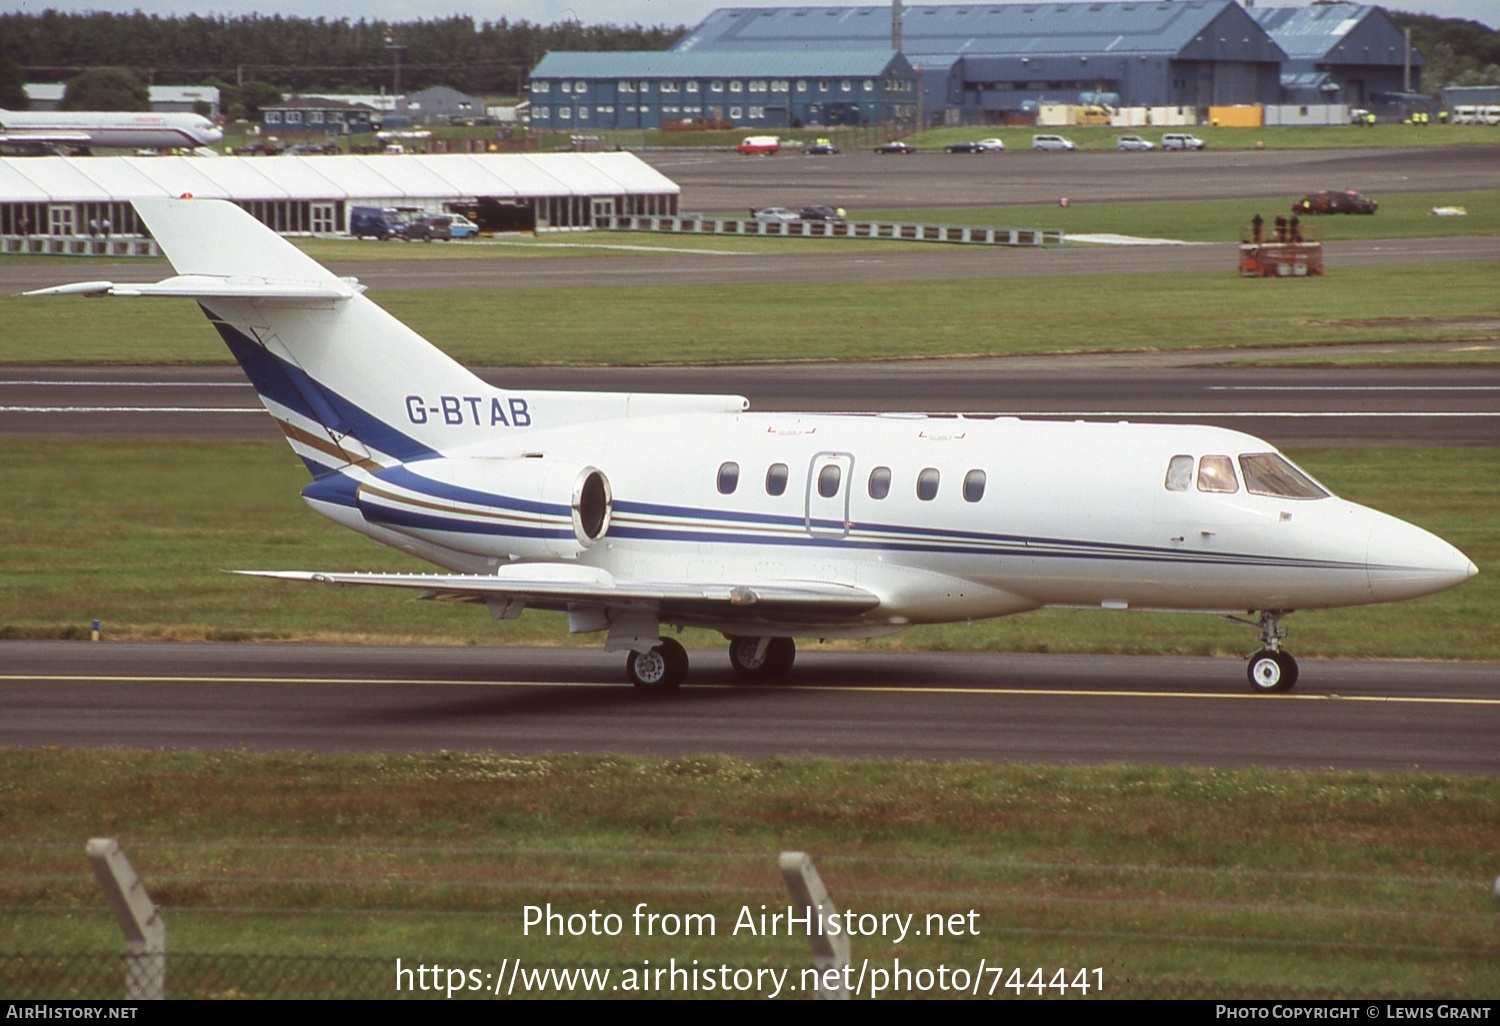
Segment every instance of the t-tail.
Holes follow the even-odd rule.
[[[350,467],[374,469],[456,453],[480,445],[492,456],[520,455],[538,429],[624,417],[667,413],[741,411],[747,403],[739,396],[524,391],[496,387],[475,375],[367,298],[358,280],[335,275],[234,204],[224,201],[152,197],[133,200],[139,215],[176,271],[176,277],[145,285],[86,282],[31,293],[195,298],[259,393],[261,401],[315,477]],[[516,363],[515,348],[502,348],[495,355]]]

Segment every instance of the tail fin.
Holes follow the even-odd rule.
[[[358,281],[336,276],[240,208],[227,201],[154,197],[132,200],[137,211],[178,274],[153,286],[89,282],[30,293],[132,296],[170,296],[196,298],[295,449],[315,476],[353,465],[382,466],[422,459],[482,444],[488,456],[520,455],[533,429],[625,417],[688,412],[740,412],[749,404],[740,396],[562,392],[510,392],[484,382],[364,296]]]

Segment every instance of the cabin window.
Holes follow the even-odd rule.
[[[740,469],[738,464],[734,462],[725,462],[719,467],[717,485],[719,493],[727,495],[733,494],[737,487]]]
[[[781,463],[777,463],[770,466],[767,472],[765,485],[767,493],[772,496],[780,496],[785,492],[789,478],[788,465]]]
[[[986,482],[986,475],[984,471],[975,469],[968,472],[963,483],[963,498],[968,502],[975,503],[980,501],[984,494]]]
[[[1241,454],[1239,461],[1247,492],[1253,494],[1295,499],[1318,499],[1328,497],[1328,493],[1276,452]]]
[[[1233,493],[1238,491],[1238,483],[1231,458],[1224,455],[1212,455],[1201,458],[1197,480],[1198,491],[1216,493]]]
[[[934,468],[924,468],[918,476],[917,485],[917,497],[923,501],[930,501],[934,499],[938,492],[940,476],[938,470]]]
[[[841,467],[835,463],[826,466],[819,472],[817,486],[819,495],[825,498],[831,498],[836,496],[840,490],[841,476]]]
[[[1192,480],[1193,457],[1189,455],[1176,455],[1171,458],[1165,478],[1165,488],[1170,491],[1179,492],[1187,491]]]
[[[868,483],[868,493],[871,498],[879,500],[886,498],[889,494],[892,477],[890,468],[882,466],[873,469],[870,475]]]

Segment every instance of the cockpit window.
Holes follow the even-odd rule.
[[[1202,492],[1221,493],[1233,493],[1238,491],[1238,483],[1232,460],[1228,455],[1208,455],[1200,459],[1197,481],[1197,489]]]
[[[1176,455],[1171,458],[1167,471],[1165,481],[1165,488],[1170,491],[1179,492],[1187,491],[1191,483],[1193,466],[1193,457],[1189,455]]]
[[[1328,497],[1328,493],[1279,454],[1273,452],[1241,454],[1239,460],[1247,491],[1252,494],[1294,499],[1316,499]]]

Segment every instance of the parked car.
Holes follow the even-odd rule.
[[[453,239],[471,238],[477,236],[479,230],[477,224],[462,214],[450,214],[449,237]]]
[[[769,156],[778,152],[780,148],[780,141],[778,136],[750,136],[742,140],[737,146],[737,150],[741,155],[756,154]]]
[[[383,208],[367,206],[355,206],[350,209],[349,233],[357,239],[373,238],[383,242],[399,234],[405,227],[398,212],[393,208]]]
[[[986,151],[985,147],[981,145],[978,141],[964,141],[945,146],[946,153],[982,153]]]
[[[1375,214],[1378,208],[1378,203],[1353,190],[1325,190],[1307,195],[1292,205],[1292,212],[1298,214]]]
[[[756,222],[764,224],[775,223],[790,223],[800,220],[799,215],[790,209],[779,207],[769,207],[753,210],[753,217]]]
[[[451,216],[445,215],[419,215],[408,219],[401,234],[407,241],[432,241],[436,239],[450,239]]]
[[[819,138],[810,143],[805,145],[802,152],[806,155],[834,155],[840,152],[837,146],[832,143],[829,138]]]
[[[1205,143],[1195,135],[1184,133],[1167,133],[1162,136],[1161,146],[1163,150],[1205,150]]]
[[[875,154],[911,154],[916,152],[916,148],[910,145],[900,141],[890,141],[874,149]]]
[[[997,152],[1004,151],[1005,147],[1003,141],[998,138],[986,138],[978,141],[978,145],[986,152]]]
[[[1116,148],[1120,151],[1150,151],[1156,148],[1155,144],[1138,135],[1124,135],[1117,140]]]
[[[799,216],[801,220],[812,221],[824,221],[834,223],[844,223],[845,219],[840,210],[828,205],[811,205],[801,208]]]
[[[1049,134],[1032,135],[1031,145],[1033,150],[1039,151],[1056,152],[1072,151],[1077,149],[1072,141],[1060,135]]]

